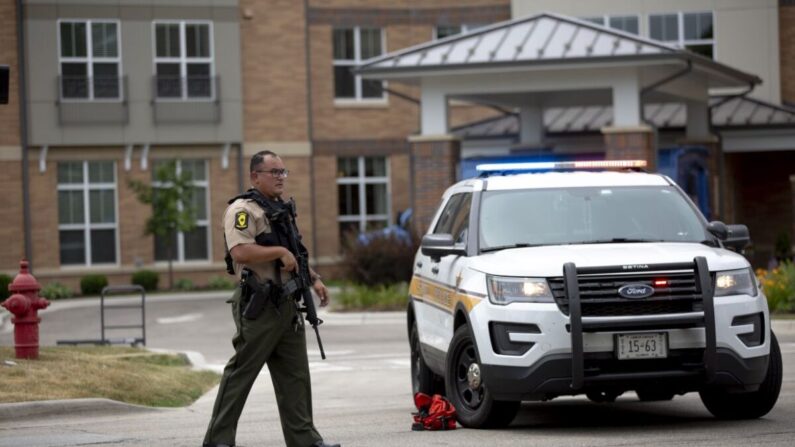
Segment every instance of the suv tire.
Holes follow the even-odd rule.
[[[730,393],[720,388],[707,388],[699,392],[701,399],[706,408],[717,418],[734,420],[759,418],[768,413],[776,403],[780,391],[782,380],[782,362],[780,350],[775,334],[771,331],[771,343],[768,369],[764,380],[757,391],[736,393]]]
[[[492,398],[480,375],[480,359],[469,328],[464,324],[456,330],[452,339],[448,352],[445,378],[445,382],[448,398],[455,407],[458,421],[465,427],[474,428],[490,428],[503,427],[509,425],[516,415],[521,403],[517,401],[497,401]]]
[[[422,353],[420,348],[418,331],[416,322],[414,322],[410,331],[411,368],[412,396],[419,392],[432,396],[435,394],[444,394],[444,391],[440,385],[441,380],[426,364],[422,356]]]

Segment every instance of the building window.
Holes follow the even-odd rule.
[[[155,91],[157,99],[185,100],[189,99],[210,100],[214,98],[213,36],[211,22],[181,21],[177,22],[155,22],[153,26],[155,46]]]
[[[59,74],[60,98],[76,100],[117,100],[121,98],[120,77],[120,61],[119,22],[110,20],[90,20],[86,21],[58,20],[59,48]]]
[[[606,15],[604,16],[583,17],[582,20],[602,26],[606,26],[612,29],[620,30],[632,34],[639,35],[639,17],[636,15]]]
[[[165,240],[170,237],[172,245],[172,260],[177,262],[196,261],[208,261],[210,257],[209,249],[210,243],[208,211],[209,207],[209,193],[208,168],[206,160],[188,160],[183,159],[174,161],[177,176],[186,174],[194,187],[192,197],[188,198],[195,212],[196,222],[194,229],[188,232],[177,232],[168,236],[155,236],[155,261],[168,261],[168,247]],[[171,161],[165,160],[158,160],[153,163],[153,181],[152,185],[155,189],[164,185],[156,180],[155,175],[159,168]],[[183,205],[179,202],[178,207],[182,209]]]
[[[337,161],[337,175],[340,233],[342,237],[351,232],[358,233],[380,228],[388,225],[390,218],[389,193],[389,167],[386,157],[339,157]]]
[[[712,12],[704,12],[656,14],[649,16],[649,36],[653,39],[672,44],[712,59],[714,59],[714,20]]]
[[[57,166],[60,265],[82,265],[113,264],[117,263],[117,227],[115,163],[111,161],[77,161],[73,162],[59,162]]]
[[[381,100],[385,99],[382,81],[366,80],[362,79],[360,75],[353,74],[351,70],[363,61],[381,55],[385,47],[383,34],[381,28],[356,28],[341,28],[333,30],[333,55],[335,99],[362,101],[360,100]]]
[[[454,35],[470,32],[486,25],[480,24],[462,24],[460,25],[437,25],[434,29],[434,39],[442,39]]]

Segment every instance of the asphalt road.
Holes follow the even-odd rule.
[[[329,359],[320,361],[312,332],[308,333],[316,425],[326,439],[342,442],[344,446],[400,446],[413,445],[446,446],[539,446],[718,445],[722,446],[773,445],[792,446],[795,434],[795,333],[779,334],[784,358],[784,382],[778,404],[770,414],[759,420],[726,422],[713,419],[695,394],[680,396],[669,402],[641,403],[630,393],[612,404],[594,404],[583,398],[562,398],[544,403],[526,403],[509,429],[483,431],[463,429],[447,432],[410,432],[412,406],[405,321],[401,314],[326,314],[321,336]],[[79,409],[66,407],[57,414],[0,420],[0,446],[200,446],[214,399],[215,389],[188,408],[172,409],[91,408]],[[208,364],[220,367],[232,352],[230,338],[233,328],[223,297],[206,296],[200,299],[171,298],[147,303],[147,343],[149,347],[200,352]],[[264,372],[254,387],[239,425],[237,443],[250,447],[284,445],[269,376]],[[43,345],[55,344],[55,340],[99,337],[98,307],[61,308],[43,313],[41,339]],[[11,345],[11,333],[0,334],[0,344]]]

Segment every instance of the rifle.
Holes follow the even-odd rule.
[[[270,217],[271,221],[277,221],[285,227],[288,241],[289,249],[295,257],[297,262],[297,267],[296,271],[291,272],[291,282],[294,282],[296,291],[300,293],[304,303],[304,307],[298,310],[306,313],[306,318],[312,326],[316,335],[317,340],[322,359],[326,359],[325,354],[319,333],[318,326],[324,322],[318,317],[310,287],[313,283],[310,275],[308,261],[308,253],[305,247],[300,243],[295,226],[295,201],[291,198],[288,202],[284,203],[284,210],[276,213]],[[291,290],[285,290],[286,293],[291,293]],[[288,215],[283,212],[287,211]]]

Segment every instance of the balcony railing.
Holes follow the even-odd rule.
[[[119,76],[97,76],[93,77],[83,76],[71,76],[65,75],[58,77],[59,96],[60,100],[70,101],[71,100],[79,101],[104,100],[114,100],[118,101],[123,99],[123,84],[124,78]]]
[[[211,101],[216,99],[218,76],[186,76],[188,77],[175,76],[155,75],[153,79],[153,90],[155,100],[204,100]]]
[[[56,102],[58,124],[62,126],[85,125],[117,125],[129,122],[128,97],[127,89],[128,85],[127,76],[99,77],[75,76],[58,76],[55,81],[58,98]]]
[[[153,119],[156,124],[220,123],[221,119],[221,103],[220,78],[216,76],[192,76],[184,77],[155,75],[152,80],[152,97]]]

